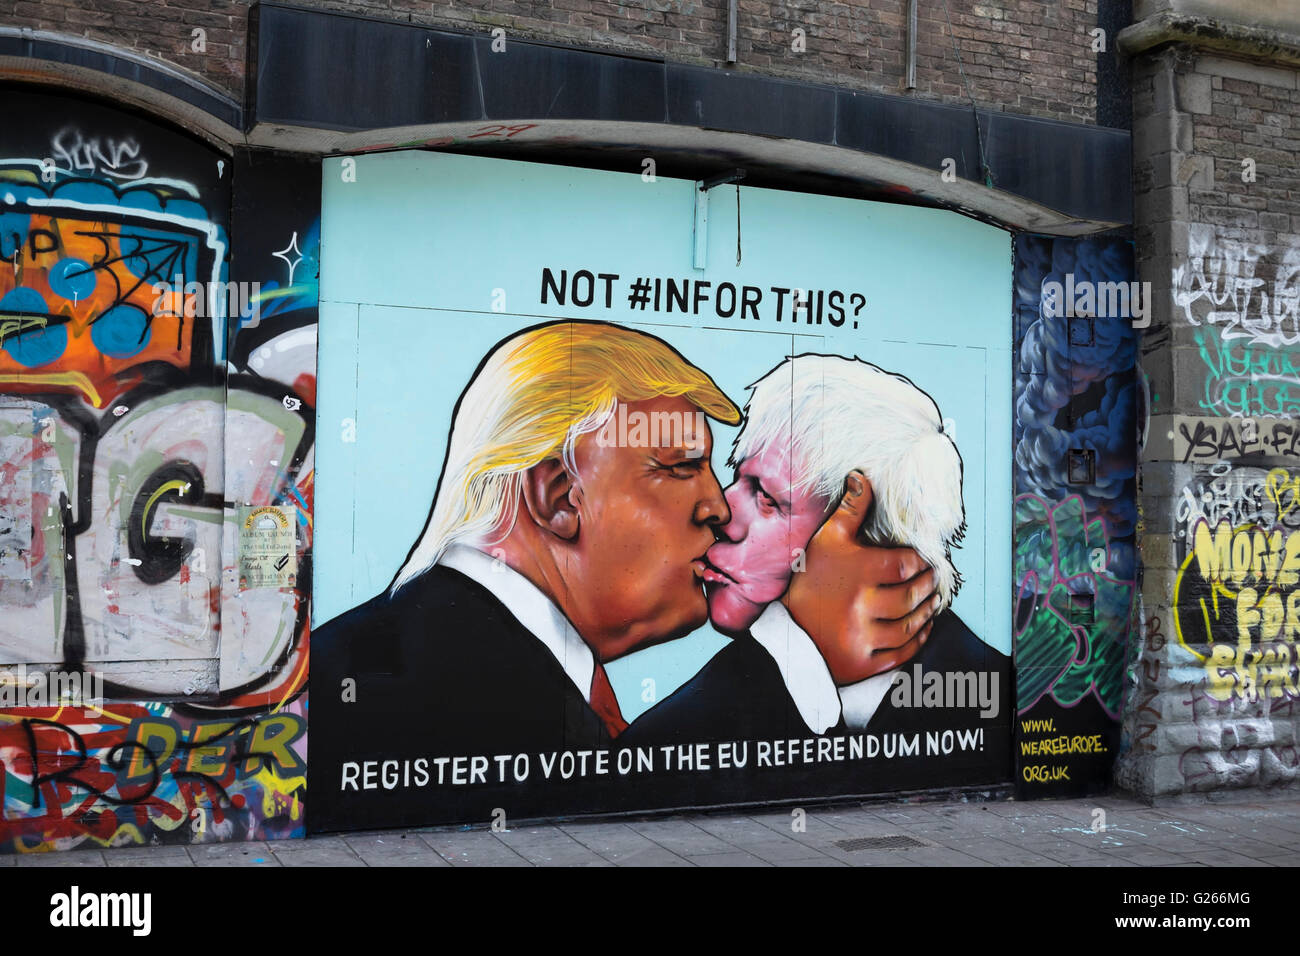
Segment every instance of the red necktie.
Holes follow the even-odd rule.
[[[593,710],[606,725],[611,739],[617,738],[628,726],[621,713],[618,703],[601,662],[595,662],[590,694],[590,703]]]

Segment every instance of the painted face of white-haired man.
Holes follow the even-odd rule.
[[[866,544],[913,549],[931,569],[924,586],[936,593],[934,612],[948,608],[962,581],[952,562],[951,549],[963,535],[962,461],[933,400],[909,380],[857,359],[807,354],[788,359],[753,385],[744,423],[730,458],[736,477],[725,493],[731,518],[706,556],[711,566],[706,576],[711,621],[723,632],[740,633],[753,624],[769,603],[782,598],[814,535],[850,487],[864,503],[859,539]],[[865,679],[879,666],[866,642],[818,628],[817,643],[838,685]]]

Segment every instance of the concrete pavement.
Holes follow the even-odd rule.
[[[354,833],[288,841],[78,850],[59,853],[0,856],[0,867],[51,866],[93,867],[146,866],[724,866],[1043,866],[1047,867],[1290,866],[1300,854],[1300,799],[1153,808],[1119,796],[1083,800],[857,803],[807,808],[801,815],[789,809],[681,814],[676,816],[524,825],[503,830],[450,828]]]

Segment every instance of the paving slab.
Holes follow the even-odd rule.
[[[847,862],[826,856],[820,856],[801,860],[786,860],[773,863],[774,867],[848,867]]]
[[[1220,867],[1224,866],[1245,867],[1268,867],[1273,865],[1262,860],[1214,847],[1205,847],[1198,853],[1188,855],[1191,862],[1200,862],[1206,865]]]
[[[827,851],[827,855],[853,867],[896,867],[921,868],[925,865],[920,861],[903,853],[885,850],[848,851],[836,848]]]
[[[795,841],[808,846],[821,846],[839,839],[849,838],[851,834],[847,830],[814,816],[804,818],[802,831],[791,827],[791,818],[761,814],[751,814],[749,819],[765,827],[777,836]]]
[[[966,852],[995,866],[1004,867],[1050,867],[1067,865],[1049,857],[1009,845],[1005,844],[1000,846],[986,845],[970,848]]]
[[[531,866],[529,862],[495,837],[492,832],[485,830],[470,830],[466,831],[427,832],[419,834],[420,838],[439,854],[444,860],[454,866]]]
[[[726,818],[710,816],[694,820],[698,826],[713,836],[738,848],[752,852],[755,847],[763,847],[771,853],[779,852],[782,847],[791,855],[807,854],[808,848],[794,838],[794,834],[786,835],[758,821],[743,817]]]
[[[689,867],[694,865],[693,858],[689,859],[678,856],[655,844],[651,844],[644,848],[627,851],[621,851],[609,854],[602,854],[607,860],[619,866],[646,866]]]
[[[102,867],[108,865],[101,850],[58,851],[24,854],[17,855],[15,862],[17,867],[58,867],[62,866],[79,867]]]
[[[735,847],[704,830],[687,820],[648,821],[629,824],[636,832],[672,853],[686,857],[705,855],[735,853]]]
[[[178,866],[191,867],[195,865],[185,846],[179,845],[163,845],[165,846],[129,847],[115,848],[104,854],[105,864],[110,867],[165,867]]]
[[[1270,842],[1254,839],[1237,834],[1227,833],[1220,833],[1218,838],[1212,841],[1212,845],[1231,852],[1235,854],[1258,859],[1276,854],[1279,848],[1275,842]]]
[[[638,856],[647,860],[657,852],[666,856],[677,857],[627,824],[607,824],[585,823],[581,824],[567,824],[560,828],[565,834],[611,862],[622,865],[630,858]]]
[[[1144,866],[1163,866],[1191,862],[1186,856],[1170,852],[1158,846],[1134,845],[1118,848],[1114,852],[1116,856]]]
[[[691,858],[692,864],[702,867],[769,867],[775,865],[769,862],[751,854],[740,852],[698,855]]]
[[[272,850],[283,866],[345,866],[354,867],[366,865],[343,837],[334,836],[298,841],[284,841],[271,844]]]
[[[416,833],[404,833],[397,830],[349,835],[344,838],[347,844],[367,866],[385,867],[398,866],[430,866],[445,867],[451,865]]]
[[[277,867],[282,865],[269,848],[268,844],[260,842],[239,842],[190,845],[186,850],[196,866],[268,866]]]
[[[605,866],[612,865],[607,860],[585,845],[558,828],[547,828],[513,829],[495,834],[500,841],[534,866]]]

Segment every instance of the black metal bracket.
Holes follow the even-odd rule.
[[[707,179],[700,181],[699,188],[701,192],[705,192],[719,186],[737,182],[745,178],[746,174],[745,170],[741,168],[735,168],[735,169],[717,174]]]

